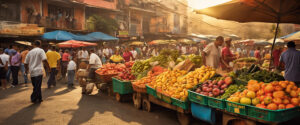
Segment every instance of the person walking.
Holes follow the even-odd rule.
[[[224,38],[222,36],[218,36],[215,41],[207,45],[204,49],[202,55],[203,59],[203,63],[204,65],[211,66],[211,67],[216,69],[219,68],[220,63],[223,63],[227,69],[228,66],[229,67],[225,62],[224,64],[223,58],[222,60],[221,56],[222,58],[221,51],[220,45],[221,47],[224,41]]]
[[[15,50],[11,50],[12,55],[11,59],[10,63],[11,61],[11,68],[13,80],[12,85],[12,87],[14,87],[18,85],[18,75],[20,67],[21,61],[21,57],[20,53]]]
[[[48,88],[51,88],[51,85],[55,87],[56,85],[56,78],[57,72],[60,67],[60,61],[61,57],[59,53],[57,52],[56,47],[52,47],[46,54],[47,60],[50,67],[50,76],[47,83],[48,84]]]
[[[298,87],[300,87],[300,55],[300,51],[298,51],[294,48],[296,48],[295,42],[291,41],[287,43],[287,45],[288,49],[284,52],[281,55],[279,61],[280,59],[280,63],[283,63],[285,66],[285,76],[284,74],[285,80],[286,80],[295,82]]]
[[[95,76],[95,71],[102,66],[102,63],[100,59],[95,53],[93,49],[90,50],[90,51],[89,66],[88,64],[87,68],[89,71],[89,78],[92,82],[94,80],[96,75]]]
[[[67,71],[67,67],[69,60],[70,55],[68,50],[65,50],[62,56],[62,65],[61,70],[62,78],[65,78],[66,76]]]
[[[3,89],[7,89],[6,86],[6,75],[8,68],[9,57],[6,53],[5,55],[3,48],[0,48],[0,77],[1,85]]]
[[[39,40],[34,42],[34,48],[31,50],[29,52],[26,57],[24,62],[26,71],[26,73],[30,73],[30,75],[33,87],[33,91],[31,95],[31,102],[35,103],[39,103],[43,101],[42,98],[41,87],[43,76],[43,62],[45,65],[47,71],[49,68],[49,64],[48,64],[46,55],[43,49],[40,48],[41,44],[41,40],[40,42]]]
[[[68,78],[68,88],[72,88],[74,84],[75,72],[77,66],[75,62],[71,56],[70,59],[70,60],[67,67],[68,74],[67,72]]]
[[[231,45],[231,43],[232,39],[230,38],[226,38],[225,41],[226,46],[222,49],[222,59],[224,60],[224,64],[222,63],[221,62],[221,66],[223,70],[229,71],[232,69],[229,67],[229,63],[237,58],[236,57],[234,54],[233,55],[230,49]]]
[[[24,83],[26,87],[28,82],[28,77],[26,73],[25,72],[25,67],[24,62],[27,55],[29,51],[28,47],[24,47],[24,49],[21,53],[21,62],[20,69],[22,74],[24,78]]]

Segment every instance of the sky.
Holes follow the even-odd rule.
[[[224,3],[232,0],[188,0],[189,4],[189,6],[195,9],[202,9],[213,6]]]

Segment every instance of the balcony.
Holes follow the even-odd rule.
[[[66,30],[83,30],[82,24],[75,19],[63,19],[63,18],[58,20],[48,17],[41,17],[35,16],[28,20],[26,21],[28,22],[22,22],[25,23],[32,24],[36,24],[41,27],[44,27],[49,29]]]

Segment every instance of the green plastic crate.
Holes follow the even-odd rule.
[[[192,102],[203,105],[206,105],[204,106],[208,105],[208,100],[207,96],[202,95],[197,93],[190,90],[188,90],[188,99]]]
[[[228,101],[226,99],[226,111],[238,114],[247,116],[248,112],[248,107],[250,106],[242,104]]]
[[[130,81],[122,81],[115,78],[112,78],[113,84],[113,91],[120,94],[128,94],[133,93],[132,85]]]
[[[172,102],[172,106],[173,105],[177,106],[185,110],[189,109],[190,107],[190,102],[188,101],[182,101],[175,98],[171,98]]]
[[[147,85],[146,86],[147,93],[155,97],[156,98],[158,98],[156,90]]]
[[[298,107],[288,109],[274,110],[264,109],[252,106],[249,106],[248,111],[248,116],[251,117],[258,119],[264,120],[264,121],[281,122],[287,121],[300,116],[300,108]]]
[[[208,99],[208,106],[213,108],[224,109],[226,108],[226,103],[224,99],[219,99],[211,97],[207,97]]]

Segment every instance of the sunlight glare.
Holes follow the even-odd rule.
[[[232,0],[188,0],[189,4],[189,6],[190,6],[195,9],[202,9],[206,8],[220,4],[225,3],[230,1]]]

